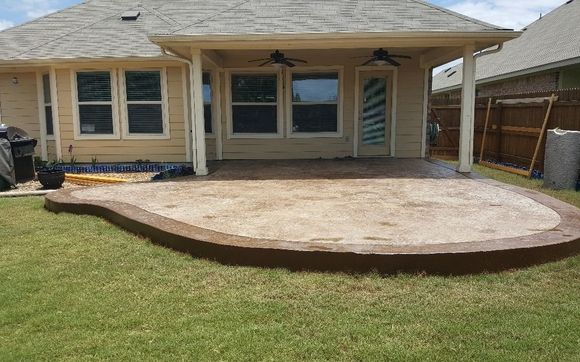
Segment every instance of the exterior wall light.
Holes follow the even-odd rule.
[[[11,81],[12,83],[12,84],[16,85],[19,84],[19,80],[18,77],[14,76],[16,77],[13,77]]]

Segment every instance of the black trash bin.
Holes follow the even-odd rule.
[[[30,137],[27,132],[19,128],[0,125],[0,137],[6,139],[10,142],[14,165],[16,183],[26,182],[35,179],[34,154],[34,149],[37,144],[37,140]]]

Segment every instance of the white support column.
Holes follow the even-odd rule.
[[[213,77],[212,82],[213,86],[212,101],[212,113],[214,116],[214,125],[215,129],[214,131],[216,138],[216,160],[223,160],[223,150],[222,127],[222,122],[221,79],[221,69],[215,69],[213,73]]]
[[[55,68],[51,66],[49,73],[51,94],[51,98],[53,121],[53,131],[55,140],[56,154],[56,161],[62,160],[62,148],[60,127],[59,108],[59,102],[57,80],[57,76]],[[76,89],[72,89],[71,92],[76,92]]]
[[[182,80],[182,89],[184,108],[184,118],[185,140],[186,162],[193,163],[192,137],[191,124],[190,98],[189,93],[189,83],[188,81],[189,67],[185,65],[181,68]]]
[[[460,172],[471,172],[473,164],[473,149],[474,129],[475,107],[475,71],[476,61],[474,55],[475,49],[475,45],[466,45],[463,51],[463,80],[461,108],[460,130],[459,151],[459,164],[457,170]]]
[[[421,130],[422,128],[421,149],[421,158],[427,158],[427,127],[428,115],[429,93],[429,85],[430,77],[432,72],[432,68],[426,68],[424,76],[423,103],[423,110],[422,125]]]
[[[193,140],[192,145],[194,150],[195,158],[194,167],[196,175],[203,176],[208,174],[206,155],[205,129],[203,96],[203,80],[202,57],[201,50],[197,49],[192,49],[192,64],[190,74],[190,79],[191,103]]]

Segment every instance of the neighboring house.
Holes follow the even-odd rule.
[[[269,159],[357,157],[367,156],[420,157],[424,155],[428,87],[431,68],[463,54],[468,63],[473,62],[473,53],[519,36],[518,32],[496,27],[417,0],[324,0],[250,0],[235,2],[220,0],[138,0],[90,0],[83,3],[0,33],[0,108],[2,122],[21,127],[40,139],[39,154],[45,159],[67,159],[70,145],[78,162],[89,162],[94,156],[101,162],[130,162],[139,159],[160,162],[192,162],[197,174],[206,174],[206,159]],[[470,167],[469,155],[470,125],[473,105],[467,98],[464,122],[465,139],[463,168]],[[260,67],[276,48],[293,60],[294,68],[282,58]],[[370,57],[379,47],[410,58],[389,58],[380,52],[374,60]],[[264,61],[248,62],[262,57]]]
[[[483,56],[477,59],[477,95],[485,97],[489,96],[547,91],[580,87],[580,0],[571,0],[525,28],[522,36],[506,43],[500,52]],[[433,93],[440,95],[458,96],[461,92],[462,74],[462,63],[433,76]]]

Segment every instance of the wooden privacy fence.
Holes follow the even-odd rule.
[[[551,93],[559,97],[553,106],[548,123],[548,129],[560,128],[566,130],[580,130],[580,89],[573,89],[548,92],[520,94],[497,97],[492,97],[492,103],[486,139],[485,158],[503,162],[509,162],[521,166],[529,167],[532,160],[549,102],[514,102],[498,103],[497,100],[518,99],[527,99],[543,97],[550,97]],[[438,121],[441,129],[436,145],[432,145],[430,149],[431,156],[435,158],[452,159],[457,159],[458,155],[460,113],[461,115],[460,99],[456,98],[449,99],[435,95],[431,100],[431,120]],[[476,98],[475,125],[474,156],[479,157],[489,97]],[[534,168],[543,171],[545,147],[545,135]]]

